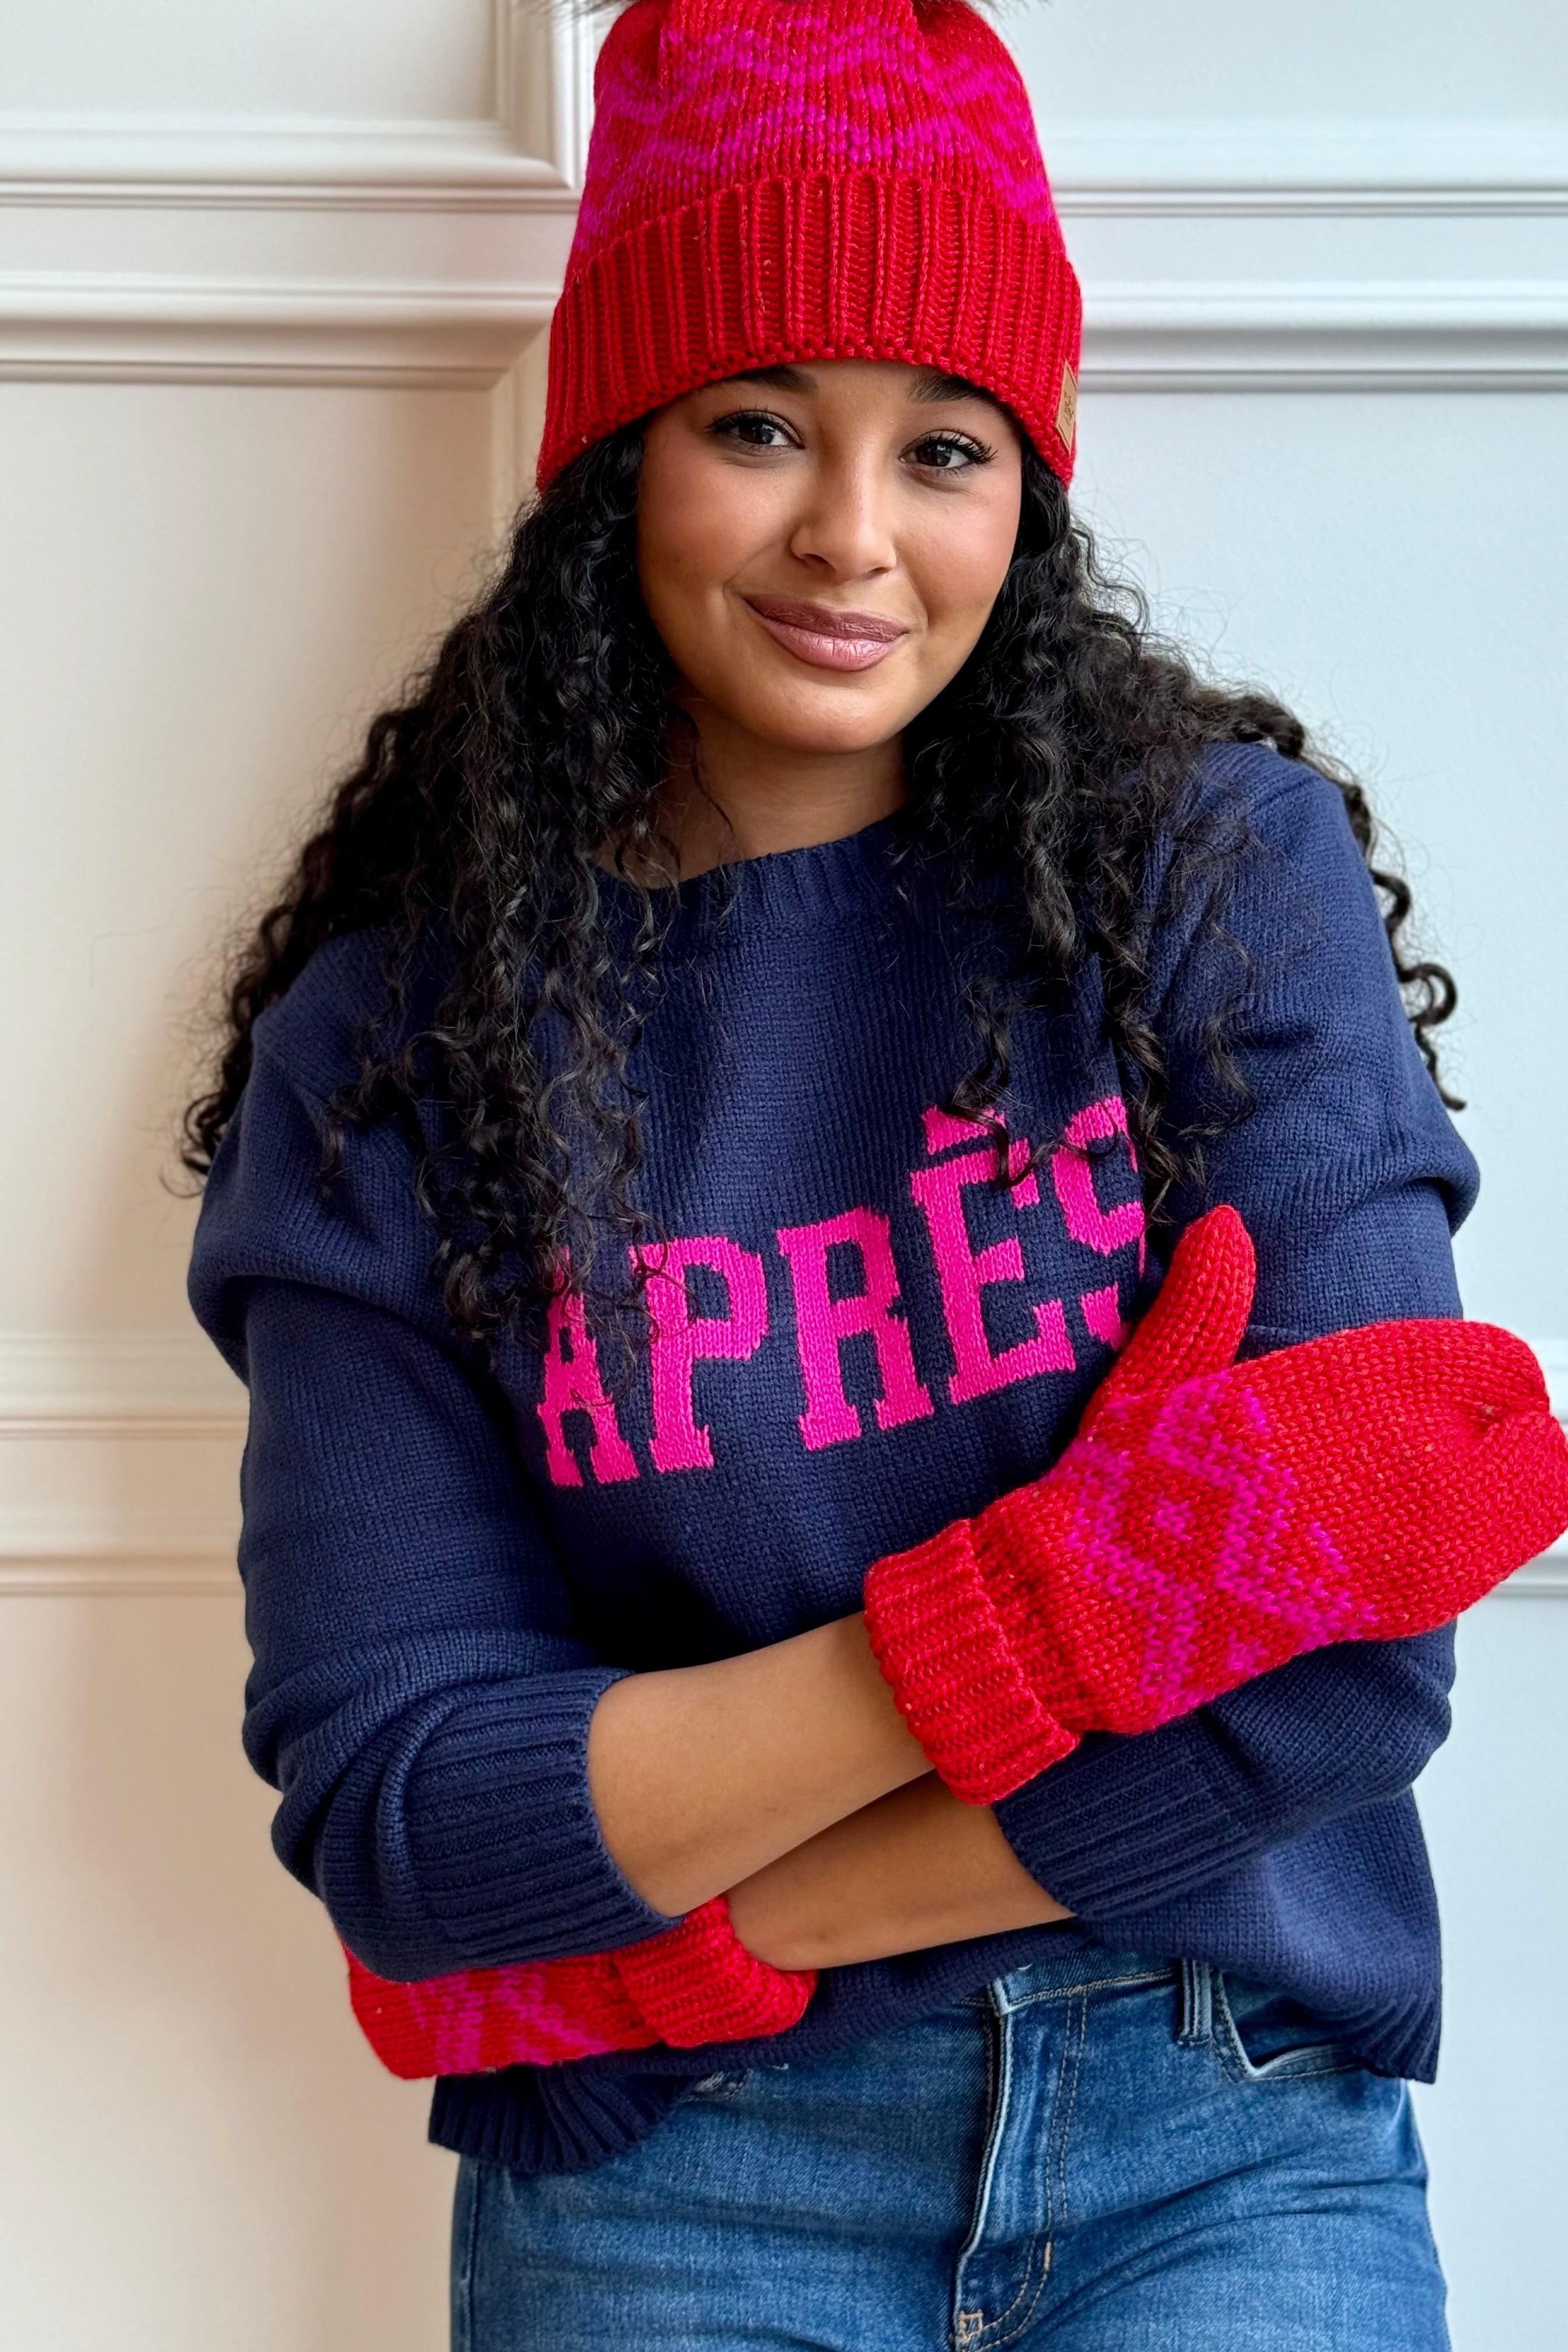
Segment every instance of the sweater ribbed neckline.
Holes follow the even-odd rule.
[[[917,845],[917,824],[909,804],[853,832],[821,843],[731,860],[653,893],[656,910],[669,909],[670,937],[692,938],[714,926],[752,933],[807,929],[887,908],[895,872],[912,880],[927,861],[910,854]],[[618,876],[605,872],[601,883],[606,911],[628,923],[636,921],[641,902],[636,888]]]

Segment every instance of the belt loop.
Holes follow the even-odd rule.
[[[1207,2042],[1213,2036],[1213,1965],[1183,1958],[1179,1963],[1181,1996],[1181,2011],[1177,2042],[1185,2047]]]

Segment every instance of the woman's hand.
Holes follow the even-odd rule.
[[[991,1811],[964,1804],[933,1776],[888,1795],[811,1839],[730,1890],[730,1920],[746,1948],[776,1968],[796,1969],[841,1966],[1068,1918],[1071,1913],[1041,1888],[1018,1862]]]
[[[864,1588],[869,1637],[903,1710],[945,1782],[972,1804],[993,1804],[1061,1759],[1086,1731],[1147,1732],[1326,1643],[1394,1639],[1437,1630],[1550,1544],[1568,1527],[1568,1449],[1534,1356],[1507,1330],[1458,1318],[1410,1318],[1355,1328],[1236,1363],[1252,1298],[1252,1246],[1237,1212],[1222,1205],[1184,1233],[1160,1295],[1089,1405],[1077,1436],[1051,1470],[910,1550],[873,1562]]]
[[[750,1951],[736,1936],[723,1898],[715,1898],[669,1930],[602,1954],[504,1965],[409,1982],[384,1979],[367,1969],[346,1946],[351,1998],[358,2021],[383,2064],[404,2080],[492,2071],[519,2064],[547,2065],[608,2052],[646,2049],[659,2042],[680,2048],[782,2033],[799,2021],[816,1986],[816,1972],[777,1970]]]

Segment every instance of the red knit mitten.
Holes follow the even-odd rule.
[[[1568,1447],[1532,1353],[1509,1332],[1475,1321],[1408,1319],[1354,1329],[1235,1364],[1252,1293],[1252,1248],[1238,1215],[1222,1207],[1184,1235],[1161,1293],[1053,1470],[912,1549],[876,1561],[865,1580],[870,1642],[905,1717],[942,1777],[966,1801],[994,1803],[1068,1752],[1085,1731],[1143,1732],[1325,1643],[1414,1635],[1443,1625],[1568,1528]]]
[[[484,2072],[521,2063],[547,2064],[609,2051],[645,2048],[661,2042],[679,2048],[773,2035],[799,2021],[816,1985],[816,1972],[777,1969],[750,1953],[734,1934],[723,1895],[695,1909],[674,1928],[608,1953],[473,1969],[408,1983],[379,1979],[347,1950],[352,2006],[363,2032],[385,2067],[405,2079]]]

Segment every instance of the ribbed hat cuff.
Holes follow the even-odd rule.
[[[772,363],[866,357],[938,367],[980,383],[1011,408],[1042,456],[1064,482],[1070,479],[1082,298],[1057,223],[1008,211],[978,187],[867,170],[761,180],[725,189],[641,224],[592,255],[569,278],[552,320],[546,421],[536,475],[539,488],[590,445],[652,409],[725,374]]]

